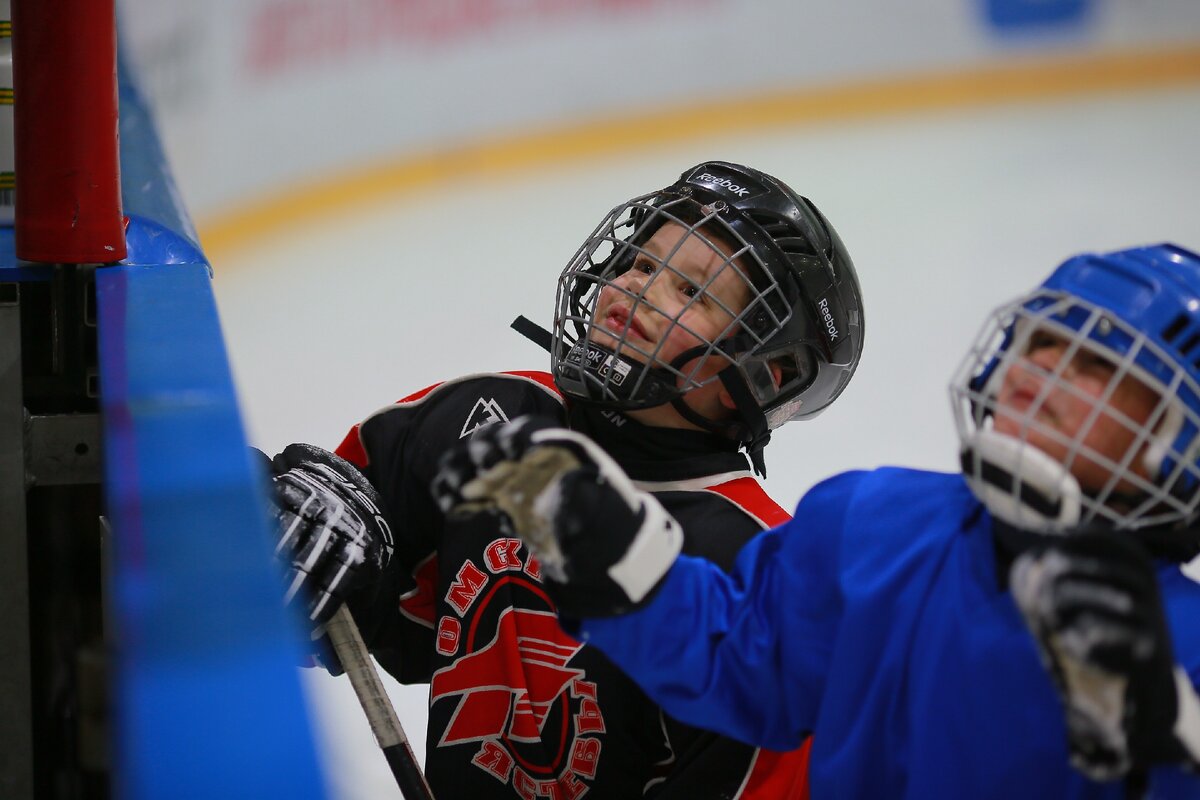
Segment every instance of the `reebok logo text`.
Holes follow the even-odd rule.
[[[722,178],[708,173],[703,173],[696,180],[707,182],[719,187],[726,189],[739,197],[743,197],[749,194],[750,190],[737,184],[726,178]]]
[[[833,340],[837,338],[838,332],[832,315],[830,311],[827,299],[823,299],[818,303],[818,308],[828,333],[830,339]]]

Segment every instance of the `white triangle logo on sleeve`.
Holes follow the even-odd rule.
[[[1183,574],[1196,582],[1200,583],[1200,555],[1181,567]]]
[[[469,435],[479,428],[496,423],[509,421],[499,404],[493,399],[486,400],[481,397],[477,401],[471,411],[460,433],[460,439]]]

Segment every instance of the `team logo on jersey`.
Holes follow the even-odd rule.
[[[495,399],[485,399],[481,397],[476,402],[464,425],[460,434],[460,439],[469,435],[480,428],[499,422],[509,422],[508,418]]]
[[[471,763],[525,798],[551,797],[573,800],[586,794],[597,773],[606,727],[596,683],[587,680],[584,669],[572,662],[584,646],[561,631],[553,607],[539,581],[540,565],[527,552],[518,538],[492,540],[478,562],[468,558],[445,589],[441,616],[435,625],[436,651],[451,662],[433,674],[430,685],[431,711],[439,708],[438,717],[450,714],[435,747],[473,747]]]
[[[549,708],[573,682],[583,678],[585,672],[565,666],[583,646],[563,635],[553,613],[509,608],[501,614],[495,638],[482,648],[457,660],[454,664],[435,673],[431,682],[431,697],[433,701],[452,695],[463,695],[439,746],[499,737],[517,741],[539,741]],[[509,685],[494,686],[495,677],[502,674],[509,676]]]

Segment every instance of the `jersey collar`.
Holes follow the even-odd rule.
[[[668,482],[683,481],[728,473],[745,472],[749,469],[748,461],[735,441],[704,431],[646,426],[616,411],[599,409],[575,402],[568,413],[570,427],[590,437],[605,449],[636,482]]]

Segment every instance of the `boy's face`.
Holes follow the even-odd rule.
[[[1160,400],[1157,393],[1132,376],[1123,377],[1105,403],[1101,400],[1114,376],[1115,366],[1106,358],[1081,346],[1061,369],[1060,377],[1055,378],[1069,343],[1057,334],[1037,329],[1031,335],[1025,352],[1006,372],[997,395],[994,429],[999,433],[1021,438],[1065,464],[1084,490],[1099,491],[1112,476],[1114,470],[1087,456],[1089,451],[1114,462],[1121,462]],[[1144,443],[1126,468],[1141,477],[1147,477],[1143,459]],[[1133,490],[1127,481],[1116,486],[1117,491]],[[1068,463],[1072,445],[1077,442],[1078,454]]]
[[[596,303],[592,341],[639,362],[669,365],[683,352],[697,346],[709,344],[735,332],[734,320],[750,301],[754,291],[747,273],[730,259],[731,248],[714,238],[707,241],[676,222],[664,223],[644,245],[645,252],[638,253],[631,268],[603,288]],[[693,379],[698,381],[715,374],[728,362],[715,356],[699,367]],[[695,365],[694,360],[677,367],[687,376]]]

